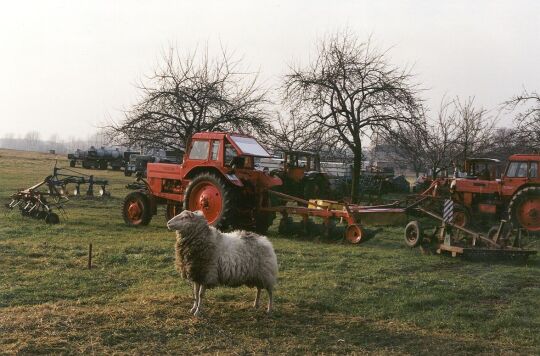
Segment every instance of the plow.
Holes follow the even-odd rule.
[[[420,220],[413,220],[408,223],[404,232],[405,243],[410,247],[418,247],[425,251],[434,251],[438,254],[449,253],[453,258],[459,255],[469,259],[494,260],[511,260],[524,261],[531,255],[537,254],[536,250],[525,248],[531,236],[528,230],[521,228],[514,228],[511,223],[503,219],[486,233],[478,232],[463,226],[459,222],[454,222],[452,213],[442,215],[434,211],[418,205],[414,209],[417,215],[431,222],[435,222],[435,226],[431,233],[426,233]],[[444,207],[451,207],[454,203],[446,199]]]
[[[55,165],[53,169],[53,174],[46,177],[38,183],[28,188],[19,190],[10,197],[10,202],[5,204],[6,208],[11,209],[18,208],[22,215],[45,221],[48,224],[56,224],[61,222],[56,210],[64,212],[63,204],[69,200],[68,195],[68,184],[76,185],[72,193],[76,196],[81,195],[81,186],[87,185],[86,194],[87,197],[93,197],[95,186],[100,187],[99,195],[108,197],[109,193],[106,189],[109,181],[102,179],[98,179],[91,175],[85,175],[70,169],[60,168]]]
[[[485,234],[461,225],[456,219],[460,215],[454,215],[454,203],[450,200],[446,200],[428,195],[411,196],[404,200],[378,206],[366,206],[323,200],[305,200],[277,192],[269,192],[284,201],[293,202],[298,205],[284,205],[262,208],[263,210],[281,214],[279,232],[284,234],[293,232],[326,236],[335,236],[337,227],[340,223],[344,228],[344,236],[347,241],[353,244],[361,243],[366,238],[365,225],[385,225],[402,226],[409,221],[405,228],[404,236],[406,245],[412,248],[418,247],[425,251],[433,251],[439,254],[447,253],[454,257],[459,255],[469,259],[492,260],[510,260],[523,261],[538,251],[525,248],[532,236],[526,228],[514,228],[510,222],[502,220]],[[322,226],[318,227],[312,219],[316,217],[322,219]],[[432,233],[427,233],[428,229],[421,228],[425,224],[434,227]],[[295,215],[301,217],[300,222],[294,222],[291,217]],[[411,220],[412,215],[416,220]]]

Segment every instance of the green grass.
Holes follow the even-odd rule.
[[[127,191],[123,186],[131,180],[118,172],[84,171],[110,180],[112,197],[105,200],[74,198],[66,206],[66,216],[54,227],[0,207],[0,353],[115,353],[142,354],[225,353],[229,354],[264,353],[326,353],[425,354],[449,353],[466,354],[540,354],[540,259],[535,255],[524,265],[471,262],[437,255],[423,255],[404,246],[401,228],[386,228],[366,243],[354,246],[340,242],[311,241],[305,238],[278,235],[274,225],[269,234],[277,253],[280,267],[274,314],[270,316],[251,307],[255,292],[247,288],[218,288],[207,293],[205,315],[198,319],[187,313],[191,306],[190,287],[174,270],[174,234],[166,230],[163,209],[146,228],[127,228],[121,219],[120,205]],[[0,202],[5,202],[16,189],[32,185],[51,172],[54,161],[53,155],[0,150]],[[94,269],[86,270],[88,243],[93,243]],[[58,164],[67,165],[67,160],[61,158]]]

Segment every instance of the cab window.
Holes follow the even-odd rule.
[[[193,141],[189,156],[190,159],[197,160],[204,160],[208,158],[209,145],[209,141],[197,140]]]
[[[213,141],[212,143],[211,160],[216,160],[218,159],[218,155],[219,151],[220,141]]]
[[[229,143],[225,143],[225,164],[230,166],[233,160],[238,154],[235,148]]]
[[[538,178],[538,163],[536,162],[531,162],[529,173],[529,177],[532,178]]]
[[[517,177],[522,178],[527,177],[527,162],[511,162],[508,168],[507,175],[509,177]]]

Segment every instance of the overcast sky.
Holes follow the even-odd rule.
[[[11,1],[3,3],[0,15],[0,138],[7,133],[20,135],[32,130],[38,130],[44,139],[57,132],[62,137],[86,137],[108,118],[121,118],[121,112],[136,100],[137,94],[134,84],[155,67],[164,49],[174,44],[181,52],[192,52],[198,45],[213,50],[222,45],[244,59],[244,63],[250,70],[259,71],[264,84],[270,87],[277,86],[289,63],[307,61],[318,38],[346,27],[365,39],[371,34],[378,47],[383,49],[392,47],[389,53],[392,63],[399,66],[413,65],[419,81],[427,89],[424,95],[431,110],[435,111],[443,95],[475,96],[478,104],[490,109],[524,89],[540,90],[540,1],[358,1],[202,1],[112,1]]]

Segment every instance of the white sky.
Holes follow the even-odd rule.
[[[287,63],[307,61],[317,39],[327,33],[347,27],[365,39],[371,34],[379,49],[392,48],[389,54],[393,65],[413,65],[419,80],[427,90],[423,95],[434,112],[442,96],[475,96],[478,104],[490,109],[525,88],[532,90],[540,90],[540,1],[361,1],[357,0],[295,1],[109,1],[7,1],[2,4],[0,17],[0,137],[7,133],[21,135],[31,130],[38,130],[44,139],[57,132],[63,138],[73,137],[85,138],[109,117],[120,118],[122,110],[135,101],[137,94],[134,84],[154,68],[163,50],[173,44],[182,52],[192,52],[197,46],[215,49],[222,45],[244,59],[244,64],[254,71],[258,70],[266,86],[276,86],[287,69]]]

